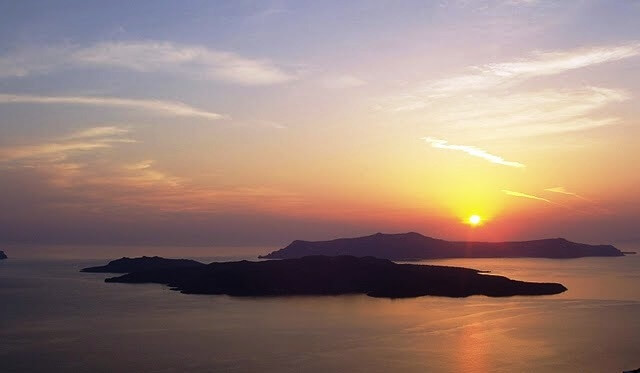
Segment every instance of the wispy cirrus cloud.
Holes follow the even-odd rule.
[[[577,207],[556,202],[552,200],[535,195],[533,195],[516,191],[506,190],[502,190],[503,193],[510,196],[540,201],[566,209],[582,214],[590,215],[593,214],[601,215],[602,214],[608,214],[611,212],[607,209],[599,206],[581,206]],[[563,194],[569,194],[575,196],[579,198],[576,194],[565,191],[561,186],[557,188],[553,188],[545,189],[545,191],[550,191]],[[586,201],[591,202],[591,201],[584,199]]]
[[[65,137],[68,139],[81,139],[85,138],[106,137],[117,136],[127,134],[129,130],[121,127],[113,126],[101,126],[80,130]]]
[[[19,146],[5,148],[0,150],[0,161],[11,161],[24,159],[45,158],[52,158],[58,160],[66,158],[66,155],[73,152],[82,152],[111,147],[112,146],[105,142],[71,142],[69,143],[47,143],[35,145]]]
[[[143,160],[137,162],[125,165],[124,168],[130,170],[138,170],[147,169],[151,167],[154,162],[154,160]]]
[[[506,194],[511,196],[525,198],[530,199],[537,200],[553,204],[557,204],[547,199],[533,195],[528,194],[520,192],[508,190],[502,190],[502,192]]]
[[[107,125],[86,128],[31,144],[0,147],[0,170],[19,175],[33,175],[51,194],[70,196],[74,198],[63,197],[64,206],[54,200],[48,205],[57,209],[89,209],[95,212],[116,209],[124,207],[167,212],[271,211],[278,212],[286,211],[291,206],[303,204],[303,200],[296,194],[264,186],[231,186],[199,185],[186,178],[176,175],[157,165],[155,159],[146,159],[130,162],[123,161],[120,153],[116,158],[110,157],[116,153],[107,153],[124,143],[136,143],[127,127],[116,125]]]
[[[120,183],[138,187],[159,184],[165,184],[172,187],[179,187],[184,181],[184,179],[158,170],[154,167],[155,160],[143,160],[130,164],[126,164],[117,172],[119,181]],[[95,178],[94,182],[101,179],[104,184],[108,184],[112,182],[108,180],[114,176],[111,175],[106,178]]]
[[[245,57],[232,52],[217,50],[198,45],[188,45],[162,41],[120,41],[116,42],[103,42],[87,46],[71,45],[64,45],[22,49],[0,56],[0,77],[21,77],[36,73],[42,73],[74,67],[98,67],[117,68],[142,72],[154,72],[178,74],[183,76],[200,79],[216,80],[243,85],[265,85],[282,83],[295,79],[295,74],[288,72],[265,59],[254,59]]]
[[[114,126],[101,126],[81,130],[52,140],[34,144],[12,146],[0,148],[0,162],[32,161],[34,166],[44,162],[57,162],[64,161],[72,154],[84,153],[112,147],[117,143],[132,143],[137,141],[128,137],[129,129]]]
[[[576,49],[565,51],[537,52],[526,58],[471,67],[467,73],[423,83],[418,86],[377,101],[376,108],[412,121],[428,121],[430,128],[444,133],[451,131],[472,133],[475,139],[534,136],[584,130],[616,123],[618,118],[610,114],[598,115],[596,111],[610,104],[628,100],[631,96],[624,90],[590,86],[575,88],[545,88],[533,90],[514,86],[534,77],[556,75],[564,72],[640,56],[640,43],[636,41],[625,44]]]
[[[57,104],[98,106],[119,107],[149,111],[164,115],[204,118],[210,120],[215,120],[225,118],[226,116],[218,113],[202,110],[178,101],[151,100],[143,99],[134,99],[111,97],[79,96],[49,96],[29,95],[7,94],[0,94],[0,104],[28,103],[31,104]]]
[[[23,48],[9,52],[0,56],[0,78],[15,77],[24,77],[33,74],[41,74],[65,67],[65,61],[68,61],[70,55],[74,49],[69,45],[61,45],[57,46],[43,46]]]
[[[402,105],[395,107],[397,111],[418,109],[422,107],[419,103],[425,101],[446,97],[462,92],[478,91],[504,87],[535,77],[559,74],[568,71],[609,62],[616,61],[640,55],[640,43],[635,42],[616,46],[583,48],[567,51],[535,52],[529,57],[501,63],[491,63],[479,66],[470,67],[471,72],[426,83],[415,91],[398,97],[398,101],[406,101]]]
[[[437,131],[445,134],[449,132],[472,134],[475,140],[481,140],[501,138],[513,138],[565,133],[586,130],[618,123],[619,118],[609,114],[598,114],[597,111],[610,104],[627,101],[631,97],[626,91],[596,87],[586,87],[578,89],[553,90],[549,89],[541,91],[514,93],[507,95],[478,94],[471,96],[453,97],[422,105],[429,110],[427,114],[421,112],[414,115],[405,114],[410,120],[421,122],[428,120],[431,131]]]
[[[428,143],[430,143],[433,148],[446,149],[464,152],[472,156],[481,158],[489,162],[512,167],[523,168],[526,166],[520,162],[508,161],[501,157],[490,153],[482,149],[472,146],[450,144],[445,140],[429,137],[420,138]]]
[[[476,95],[459,99],[450,99],[442,104],[429,106],[429,118],[432,126],[459,132],[475,131],[474,138],[524,137],[577,131],[609,125],[616,123],[619,119],[610,115],[597,115],[596,111],[610,104],[627,100],[631,97],[624,91],[595,87],[587,87],[573,90],[549,90],[519,93],[508,95]]]
[[[544,189],[545,191],[562,194],[572,196],[586,201],[590,201],[590,200],[576,193],[569,191],[565,188],[561,186],[557,187],[556,187]]]

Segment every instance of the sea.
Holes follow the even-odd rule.
[[[120,284],[103,282],[110,274],[82,273],[78,270],[124,256],[155,255],[197,259],[205,262],[252,259],[275,248],[61,247],[31,247],[19,246],[3,248],[10,258],[0,262],[0,372],[373,372],[618,372],[640,368],[640,254],[609,258],[553,259],[455,259],[424,261],[419,263],[469,267],[520,280],[563,283],[569,290],[554,296],[519,296],[500,298],[481,296],[454,298],[428,296],[408,299],[381,299],[358,295],[330,296],[239,297],[207,295],[185,295],[158,284]],[[639,245],[628,245],[620,249],[638,251]]]

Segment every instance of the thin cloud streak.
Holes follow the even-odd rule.
[[[154,162],[154,160],[145,160],[130,164],[124,166],[125,169],[132,170],[138,170],[147,169],[151,167]]]
[[[40,46],[36,48],[22,48],[7,54],[0,56],[0,78],[16,77],[20,78],[35,74],[42,74],[47,73],[55,69],[63,68],[68,60],[74,49],[68,45],[60,45],[58,46]]]
[[[34,144],[0,148],[0,169],[17,173],[37,175],[37,179],[53,193],[62,193],[73,196],[73,202],[67,202],[65,206],[52,202],[49,207],[103,211],[124,207],[169,212],[208,212],[235,211],[252,212],[261,211],[288,214],[292,206],[299,206],[305,203],[297,194],[262,186],[208,186],[196,185],[187,178],[174,175],[158,168],[154,159],[145,159],[127,163],[112,160],[106,153],[96,158],[94,152],[115,148],[117,143],[137,142],[127,137],[129,129],[112,125],[88,128]]]
[[[166,115],[202,118],[212,120],[218,120],[226,117],[224,115],[199,109],[177,101],[148,100],[142,99],[130,99],[111,97],[73,96],[44,96],[30,95],[0,94],[0,104],[28,103],[35,104],[60,104],[83,105],[100,106],[121,107],[133,109],[138,109],[150,111]]]
[[[507,190],[502,190],[502,192],[510,196],[518,197],[523,198],[541,201],[550,204],[557,206],[582,214],[588,215],[608,213],[609,212],[605,209],[600,208],[587,210],[575,208],[544,198],[537,196],[515,191]]]
[[[516,197],[520,197],[530,199],[542,201],[553,204],[557,204],[545,198],[519,192],[515,191],[506,190],[502,190],[502,192],[508,195]]]
[[[69,156],[75,153],[94,151],[107,148],[111,148],[117,143],[133,143],[137,141],[123,136],[129,133],[127,129],[111,126],[105,126],[103,127],[95,127],[78,131],[69,135],[38,144],[15,146],[0,148],[0,162],[31,161],[32,165],[36,166],[45,161],[52,162],[57,162],[66,160]]]
[[[448,144],[448,141],[430,137],[423,137],[422,139],[426,142],[431,144],[432,147],[442,149],[446,149],[460,151],[464,152],[472,156],[481,158],[493,163],[512,167],[523,168],[526,166],[520,162],[508,161],[501,157],[487,152],[484,150],[471,146]]]
[[[95,150],[95,149],[112,147],[107,142],[75,142],[62,144],[58,143],[50,143],[28,146],[22,146],[0,149],[0,161],[11,161],[30,158],[53,157],[57,159],[64,159],[66,154],[73,152]]]
[[[591,201],[590,200],[576,193],[568,191],[566,188],[559,186],[561,187],[557,187],[544,189],[546,191],[556,193],[573,196],[580,199],[587,201]]]
[[[435,105],[429,104],[428,120],[432,129],[445,133],[449,132],[473,134],[474,139],[514,138],[573,132],[616,124],[620,119],[610,115],[595,115],[596,111],[610,104],[630,100],[630,95],[624,91],[595,87],[586,87],[581,89],[569,90],[549,90],[501,95],[475,95],[471,97],[462,97],[448,98]],[[424,122],[424,114],[414,116],[417,121]]]
[[[178,74],[191,78],[223,81],[243,85],[263,85],[278,84],[293,80],[297,77],[283,70],[267,60],[247,58],[231,52],[216,50],[197,45],[187,45],[162,41],[121,41],[117,42],[103,42],[88,46],[64,45],[40,48],[26,48],[0,57],[0,77],[22,77],[37,73],[46,73],[71,67],[101,67],[116,68],[148,73],[154,72]]]
[[[491,92],[500,99],[508,99],[514,92],[505,92],[505,89],[529,79],[541,76],[547,76],[559,74],[569,71],[610,62],[622,60],[640,55],[640,43],[636,41],[620,45],[584,48],[565,51],[537,52],[528,58],[523,58],[508,62],[494,63],[470,67],[471,72],[445,78],[424,83],[419,87],[385,98],[376,105],[378,109],[392,113],[416,111],[426,109],[432,110],[435,106],[444,105],[442,101],[451,98],[463,98],[464,100],[476,97],[469,94],[476,92]],[[439,105],[431,105],[437,102]]]
[[[603,47],[585,48],[567,51],[543,52],[537,52],[531,57],[503,63],[494,63],[472,67],[476,72],[447,78],[430,83],[421,89],[421,93],[426,94],[432,93],[434,97],[440,97],[459,92],[467,92],[471,90],[484,90],[496,87],[509,82],[517,82],[534,77],[559,74],[567,71],[619,60],[636,56],[640,54],[640,43],[635,43],[610,47]]]
[[[129,130],[115,126],[102,126],[81,130],[62,138],[64,139],[79,139],[101,137],[110,136],[114,136],[123,135],[129,132]]]

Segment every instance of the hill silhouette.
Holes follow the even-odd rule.
[[[427,265],[397,264],[389,260],[370,257],[336,256],[309,256],[304,258],[254,262],[248,261],[213,263],[205,266],[181,267],[137,271],[105,280],[110,283],[155,283],[164,284],[184,293],[199,294],[224,294],[234,296],[330,295],[349,294],[366,294],[373,297],[397,298],[429,295],[455,297],[464,297],[474,295],[499,296],[556,294],[567,290],[563,285],[555,283],[539,283],[516,281],[501,276],[485,275],[474,269]]]
[[[132,258],[124,257],[120,259],[114,260],[103,266],[90,267],[82,269],[81,272],[112,273],[129,273],[135,271],[141,271],[154,270],[168,268],[186,268],[204,266],[204,264],[193,260],[183,259],[169,259],[156,256],[152,257],[143,256],[138,258]]]
[[[545,239],[529,241],[511,242],[464,242],[448,241],[429,237],[413,232],[401,234],[385,234],[379,233],[369,236],[353,238],[343,238],[326,241],[308,241],[296,240],[284,248],[261,257],[269,259],[280,259],[297,258],[312,255],[326,255],[330,256],[349,255],[360,257],[369,256],[392,260],[414,260],[444,258],[502,258],[525,257],[554,258],[574,258],[596,256],[624,256],[622,252],[613,246],[609,245],[591,245],[572,242],[562,238]]]

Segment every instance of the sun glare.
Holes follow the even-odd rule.
[[[481,220],[482,220],[480,216],[478,215],[471,215],[468,220],[469,224],[473,225],[471,226],[475,226],[479,224],[480,224]]]

